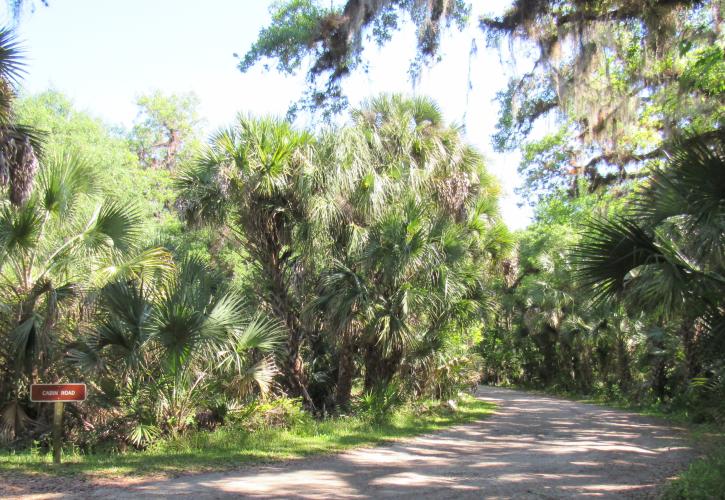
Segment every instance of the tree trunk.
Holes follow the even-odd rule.
[[[301,355],[301,349],[305,334],[298,313],[288,292],[288,287],[283,275],[277,253],[271,253],[272,259],[265,262],[265,270],[268,277],[270,286],[269,303],[273,312],[284,324],[288,332],[287,341],[287,354],[281,367],[288,390],[292,396],[302,398],[306,407],[315,411],[315,405],[307,390],[307,386],[303,362]]]
[[[354,374],[355,373],[354,358],[354,344],[352,340],[351,332],[346,332],[342,341],[338,357],[338,377],[335,392],[335,403],[339,410],[344,410],[349,408]]]
[[[685,374],[688,381],[697,376],[700,370],[699,362],[697,354],[698,326],[697,321],[690,318],[685,318],[678,333],[682,343],[685,362]]]
[[[539,375],[542,382],[545,386],[550,384],[553,380],[554,374],[557,373],[557,356],[555,343],[558,337],[558,332],[553,328],[547,325],[536,338],[539,349],[544,358],[543,363],[539,368]]]
[[[286,372],[289,388],[294,396],[298,397],[302,397],[305,405],[311,410],[315,410],[315,405],[307,390],[306,378],[304,372],[303,361],[300,353],[302,341],[302,334],[298,331],[290,331],[288,338]]]
[[[630,359],[624,337],[619,336],[617,339],[617,360],[618,382],[619,388],[626,392],[629,389],[631,381]]]
[[[367,347],[365,355],[365,365],[366,369],[364,386],[366,391],[371,391],[377,387],[386,386],[389,384],[399,367],[402,356],[402,352],[394,352],[389,357],[385,357],[378,345],[371,343]]]

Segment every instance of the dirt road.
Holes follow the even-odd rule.
[[[274,466],[249,467],[239,471],[178,478],[121,489],[102,488],[91,493],[96,498],[127,499],[145,497],[168,497],[182,495],[197,499],[238,497],[323,498],[361,498],[406,497],[420,499],[491,498],[541,499],[594,497],[599,498],[656,498],[660,485],[684,467],[694,457],[683,430],[667,426],[661,421],[605,408],[511,390],[482,387],[479,396],[500,405],[495,415],[484,421],[386,446],[354,450],[337,455],[304,459]]]

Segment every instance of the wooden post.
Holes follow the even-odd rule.
[[[64,402],[77,402],[86,400],[86,387],[85,383],[63,383],[61,384],[32,384],[30,387],[30,398],[32,402],[54,402],[54,407],[52,433],[53,464],[61,464]]]
[[[61,401],[54,401],[54,410],[52,434],[53,456],[53,464],[61,464],[62,440],[62,427],[64,403]]]

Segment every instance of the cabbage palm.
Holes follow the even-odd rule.
[[[338,357],[337,405],[345,407],[348,402],[354,373],[353,357],[362,349],[366,367],[366,389],[387,384],[400,367],[404,356],[417,352],[414,348],[425,336],[436,337],[453,321],[462,319],[467,305],[486,303],[481,294],[487,259],[493,258],[506,247],[507,240],[495,213],[495,188],[486,174],[480,156],[462,141],[459,130],[445,125],[441,113],[431,100],[423,98],[409,99],[395,95],[384,95],[369,101],[353,113],[353,126],[338,133],[331,168],[325,171],[324,188],[314,191],[309,203],[319,234],[315,241],[326,241],[327,245],[320,245],[319,265],[324,269],[320,283],[320,294],[314,305],[323,312],[327,330],[336,338]]]
[[[639,309],[653,312],[664,318],[680,318],[683,324],[679,331],[686,357],[690,357],[697,339],[704,341],[723,337],[725,330],[725,304],[722,299],[725,294],[725,161],[725,135],[720,131],[712,142],[701,139],[684,139],[669,152],[669,160],[666,166],[655,168],[636,194],[626,213],[609,220],[593,220],[576,252],[580,265],[580,275],[586,285],[593,287],[595,297],[601,300],[621,299]],[[696,375],[697,367],[689,363],[688,376]],[[695,333],[703,328],[708,334]]]
[[[40,136],[39,132],[30,127],[15,123],[13,109],[15,97],[14,85],[19,81],[24,69],[24,64],[22,52],[13,31],[7,28],[0,28],[0,186],[9,186],[8,199],[15,205],[21,205],[28,199],[39,164],[37,154],[41,149]]]
[[[310,186],[305,181],[307,172],[313,168],[309,162],[312,155],[313,139],[306,133],[297,131],[284,121],[272,119],[250,119],[241,117],[236,125],[217,134],[205,152],[192,167],[182,174],[178,180],[182,210],[189,222],[227,224],[234,229],[245,250],[253,260],[261,282],[261,298],[287,330],[286,357],[281,367],[292,394],[303,397],[308,406],[315,406],[307,391],[301,351],[310,327],[302,321],[305,269],[296,245],[296,232],[305,216],[304,207]]]
[[[123,390],[137,392],[142,396],[130,405],[138,425],[130,431],[132,441],[144,426],[160,423],[172,433],[185,427],[210,394],[225,394],[232,399],[240,400],[256,393],[264,395],[269,392],[276,369],[272,358],[283,332],[277,323],[248,312],[237,292],[226,289],[222,278],[197,259],[188,257],[177,264],[172,271],[152,284],[127,279],[110,283],[101,290],[97,304],[98,319],[85,341],[76,345],[69,357],[84,371],[104,375],[113,375],[116,385],[111,392]]]

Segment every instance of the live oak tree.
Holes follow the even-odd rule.
[[[722,85],[725,69],[719,2],[683,1],[652,2],[646,1],[546,2],[521,0],[515,2],[506,14],[498,18],[481,18],[481,26],[492,46],[508,40],[515,49],[534,48],[533,64],[523,75],[515,78],[498,94],[501,107],[498,128],[493,137],[495,148],[502,151],[523,148],[523,160],[519,168],[525,182],[520,192],[530,200],[563,187],[575,193],[584,179],[589,190],[610,186],[641,175],[646,161],[664,157],[664,146],[682,132],[709,137],[721,125],[723,114]],[[531,133],[538,119],[554,114],[559,124],[554,131],[532,139]]]
[[[658,1],[597,0],[592,2],[517,0],[499,17],[483,16],[478,22],[490,46],[513,48],[512,57],[533,52],[533,65],[498,94],[501,106],[497,131],[492,135],[495,148],[501,152],[522,148],[524,157],[519,169],[526,182],[520,192],[532,201],[563,186],[574,194],[585,180],[587,189],[594,190],[638,176],[645,161],[662,157],[662,144],[671,140],[678,129],[686,128],[692,133],[707,135],[722,122],[722,98],[725,69],[719,2],[686,0]],[[316,2],[295,0],[275,5],[272,20],[240,62],[242,72],[264,59],[276,60],[279,72],[296,73],[309,59],[307,92],[299,104],[311,110],[340,111],[346,104],[339,82],[360,66],[366,45],[387,43],[398,28],[404,13],[409,13],[418,33],[418,54],[412,65],[435,61],[441,33],[450,23],[460,26],[471,21],[467,2],[442,0],[427,2],[350,0],[331,8]],[[536,122],[545,116],[556,116],[557,130],[531,140],[530,136]]]
[[[277,61],[276,68],[279,72],[293,74],[299,71],[309,55],[312,60],[307,71],[309,86],[299,105],[290,109],[293,114],[298,108],[327,114],[341,112],[347,104],[341,85],[342,80],[353,71],[361,67],[368,34],[378,46],[387,43],[404,18],[409,17],[417,28],[418,58],[411,63],[411,72],[415,74],[426,61],[436,56],[442,30],[453,24],[463,28],[468,19],[469,8],[465,0],[435,0],[427,2],[412,0],[350,0],[339,6],[313,0],[290,0],[272,6],[272,23],[260,31],[258,39],[240,60],[239,67],[243,73],[262,60],[273,59]]]
[[[137,97],[137,104],[139,111],[129,135],[132,149],[136,150],[140,163],[147,168],[174,170],[183,162],[189,160],[200,143],[197,135],[200,127],[200,120],[197,109],[200,100],[194,93],[165,95],[159,91]]]

